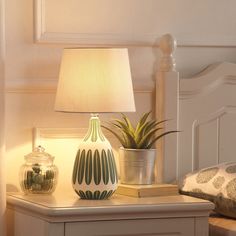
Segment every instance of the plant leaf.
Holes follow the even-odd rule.
[[[159,121],[155,124],[158,125],[162,123],[165,123],[166,121],[170,121],[170,119],[167,119]]]
[[[158,136],[153,139],[147,147],[149,150],[153,145],[154,143],[162,137],[171,133],[176,133],[181,131],[168,131],[166,132],[165,132]]]
[[[157,123],[156,125],[156,121],[152,120],[153,121],[150,121],[146,123],[148,125],[144,126],[143,131],[142,135],[143,134],[144,135],[156,127]]]
[[[112,121],[110,124],[115,127],[119,129],[123,129],[122,126],[116,123],[112,123]]]
[[[125,114],[121,113],[122,117],[122,119],[113,119],[113,122],[109,122],[111,126],[113,126],[116,130],[107,127],[102,125],[102,127],[106,129],[112,133],[119,141],[123,147],[127,148],[142,149],[150,149],[155,142],[162,137],[168,134],[177,132],[179,131],[171,131],[165,132],[157,136],[155,135],[157,131],[163,128],[157,126],[159,126],[159,125],[169,120],[160,120],[162,121],[150,120],[148,122],[148,118],[151,113],[151,110],[150,112],[144,113],[136,126],[134,128],[129,119]]]
[[[122,114],[122,118],[123,118],[127,126],[130,130],[133,134],[134,133],[134,129],[130,121],[126,115],[122,113],[120,114]]]
[[[127,139],[127,137],[122,131],[121,135],[122,133],[123,140],[126,146],[124,146],[122,147],[129,148],[129,144],[130,145]]]
[[[123,132],[123,136],[125,136],[126,140],[129,144],[127,145],[130,145],[131,148],[137,148],[137,144],[132,134],[131,132],[130,134],[130,130],[122,129],[121,130],[122,134]]]
[[[113,121],[117,123],[124,128],[128,128],[128,127],[125,121],[124,123],[122,120],[117,119],[113,119]]]
[[[148,118],[152,111],[148,111],[150,112],[144,113],[145,114],[141,117],[140,121],[141,125],[146,122],[147,118]]]
[[[136,127],[135,134],[141,134],[143,130],[151,121],[147,121],[149,122],[145,122],[140,126],[138,127],[140,128]]]
[[[103,125],[101,125],[101,127],[106,129],[112,133],[119,141],[123,147],[126,147],[127,146],[123,139],[114,131],[111,129]]]
[[[148,132],[156,127],[160,124],[165,122],[168,120],[164,120],[157,122],[159,121],[152,120],[149,125],[145,127],[143,135],[144,134],[148,133]]]
[[[137,143],[139,143],[144,135],[145,135],[145,131],[148,125],[149,126],[151,122],[152,124],[152,121],[150,121],[145,123],[138,129],[136,129],[135,134],[135,139]]]
[[[114,126],[120,130],[122,134],[124,141],[123,139],[123,144],[125,141],[127,147],[127,145],[130,146],[132,148],[137,148],[137,144],[134,137],[134,133],[132,133],[130,129],[126,126],[126,124],[120,120],[119,119],[115,119],[115,123],[116,122],[119,124],[114,123],[110,123]]]
[[[152,130],[151,131],[142,137],[141,141],[137,144],[138,146],[138,148],[145,148],[145,146],[147,146],[149,144],[150,140],[155,133],[159,130],[163,128],[157,128]]]
[[[135,133],[139,131],[137,130],[139,130],[142,125],[143,127],[143,125],[146,121],[148,117],[151,113],[151,110],[150,112],[144,113],[140,119],[136,127]]]

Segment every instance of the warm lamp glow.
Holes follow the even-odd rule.
[[[106,112],[130,112],[135,111],[135,107],[129,61],[127,49],[64,49],[61,66],[55,105],[55,110],[67,112],[80,112],[93,113],[89,122],[89,128],[87,133],[79,146],[74,165],[72,177],[72,184],[75,191],[82,199],[106,199],[112,196],[118,185],[118,178],[115,160],[111,145],[102,132],[99,118],[97,113]]]
[[[69,49],[64,49],[61,65],[55,105],[55,111],[74,112],[101,113],[102,112],[131,112],[135,111],[135,108],[131,75],[129,64],[128,52],[127,49],[88,49],[73,48]]]

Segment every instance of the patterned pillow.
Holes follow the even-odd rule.
[[[236,162],[232,162],[230,163],[223,163],[219,165],[211,167],[206,168],[186,175],[183,179],[179,181],[179,189],[181,194],[183,194],[208,200],[213,202],[215,205],[215,211],[221,214],[229,217],[236,218]]]

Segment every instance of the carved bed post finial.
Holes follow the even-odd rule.
[[[163,54],[160,60],[159,72],[160,71],[176,71],[175,69],[176,65],[175,60],[173,56],[173,53],[176,48],[177,44],[176,39],[170,34],[166,34],[162,36],[159,43],[159,47]]]

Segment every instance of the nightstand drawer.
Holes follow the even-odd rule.
[[[194,235],[194,218],[172,218],[168,219],[147,219],[123,220],[103,221],[85,222],[65,223],[65,236],[118,236],[123,235],[130,236],[128,235],[137,236],[145,236],[149,235],[156,236],[154,235],[163,236],[187,236]]]

